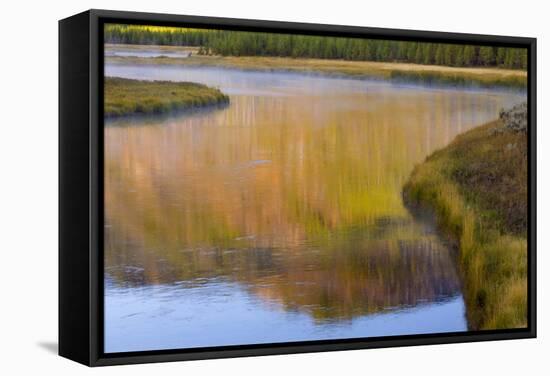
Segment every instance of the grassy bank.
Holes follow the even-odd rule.
[[[527,325],[527,137],[525,132],[514,132],[503,128],[502,121],[498,120],[460,135],[447,147],[434,153],[414,169],[410,179],[404,188],[405,199],[411,204],[419,204],[434,209],[441,228],[458,246],[461,269],[464,280],[464,292],[469,322],[472,329],[519,328]]]
[[[210,66],[259,71],[286,71],[315,73],[363,78],[379,79],[430,84],[446,84],[458,86],[466,86],[526,88],[527,80],[527,71],[496,68],[478,68],[452,67],[403,63],[335,60],[325,59],[292,58],[276,57],[246,57],[194,55],[188,58],[170,58],[166,57],[150,58],[124,57],[107,57],[107,63],[156,64],[202,66]]]
[[[105,77],[105,97],[104,116],[111,117],[139,114],[153,114],[185,109],[197,108],[212,105],[228,103],[230,98],[217,89],[196,83],[163,81],[144,81],[109,77]]]

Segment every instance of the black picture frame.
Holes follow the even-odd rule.
[[[528,338],[536,337],[536,69],[536,38],[531,38],[375,28],[204,17],[100,10],[90,10],[59,21],[59,355],[89,366],[251,356],[422,345]],[[103,348],[103,105],[103,26],[107,22],[117,23],[197,27],[354,37],[395,40],[454,43],[528,48],[528,84],[527,89],[529,118],[528,133],[528,205],[528,328],[522,329],[498,330],[456,333],[432,334],[283,343],[105,354]]]

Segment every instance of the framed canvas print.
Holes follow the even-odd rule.
[[[536,336],[535,251],[536,39],[494,36],[92,10],[62,20],[59,24],[60,201],[59,354],[90,366],[102,365],[523,338]]]

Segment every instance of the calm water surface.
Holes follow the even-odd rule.
[[[501,91],[438,89],[368,81],[284,73],[245,72],[226,69],[159,66],[106,65],[106,75],[132,78],[195,81],[218,87],[232,97],[228,107],[184,115],[130,118],[107,122],[105,136],[105,351],[111,352],[279,342],[461,331],[468,330],[454,254],[437,236],[430,219],[406,210],[400,192],[414,165],[464,131],[497,117],[499,109],[524,100],[524,94]]]
[[[128,57],[151,58],[163,57],[176,58],[188,58],[193,52],[184,48],[168,48],[156,46],[140,46],[136,48],[135,46],[130,46],[127,48],[105,46],[105,57]]]

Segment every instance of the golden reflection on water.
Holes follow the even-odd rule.
[[[460,287],[452,255],[433,233],[432,226],[412,217],[402,203],[401,190],[414,165],[436,149],[448,144],[455,135],[495,117],[505,101],[505,96],[471,92],[401,89],[390,89],[373,92],[326,92],[310,95],[288,95],[266,96],[232,95],[230,106],[224,109],[164,119],[150,119],[133,124],[131,119],[108,125],[105,130],[105,206],[106,210],[105,265],[108,276],[121,286],[135,286],[186,281],[188,287],[216,278],[224,278],[239,283],[263,300],[277,303],[286,310],[302,310],[318,320],[344,319],[392,308],[414,305],[460,294]]]

